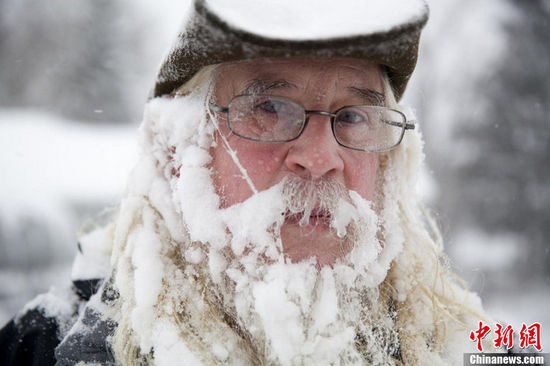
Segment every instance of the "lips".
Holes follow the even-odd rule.
[[[285,222],[293,224],[303,227],[329,227],[332,219],[332,216],[329,210],[320,208],[315,208],[310,211],[309,215],[303,211],[298,213],[293,213],[287,212],[285,215]]]

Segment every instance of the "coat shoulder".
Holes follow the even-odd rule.
[[[86,281],[75,281],[69,290],[59,293],[52,292],[40,295],[26,305],[24,309],[0,330],[0,365],[52,365],[56,364],[55,350],[77,319],[80,305],[86,302],[98,288],[100,280],[90,280]]]
[[[59,336],[59,324],[55,318],[46,316],[42,310],[34,308],[28,311],[19,317],[10,321],[4,328],[0,330],[0,364],[5,365],[55,365],[54,351],[60,341]]]

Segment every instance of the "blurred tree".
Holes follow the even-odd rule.
[[[126,93],[130,84],[128,79],[142,72],[141,53],[143,49],[141,39],[143,35],[139,22],[128,21],[128,7],[120,0],[82,0],[77,2],[66,0],[35,1],[31,0],[1,0],[0,8],[0,106],[42,108],[62,115],[67,118],[89,121],[126,121],[140,117],[141,107],[137,110],[128,99],[132,93]]]
[[[520,14],[504,26],[508,39],[508,50],[499,63],[486,70],[488,76],[479,83],[477,97],[488,99],[483,109],[476,117],[475,123],[464,123],[461,134],[478,153],[478,158],[472,160],[458,168],[458,179],[461,183],[454,213],[469,213],[456,219],[464,225],[476,225],[490,232],[506,232],[521,235],[525,240],[523,269],[524,273],[550,275],[550,84],[550,2],[545,0],[509,0]]]

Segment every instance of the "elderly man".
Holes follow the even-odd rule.
[[[143,154],[131,176],[127,192],[112,220],[82,236],[74,273],[74,293],[42,295],[2,331],[2,358],[12,363],[31,359],[64,365],[86,362],[105,364],[231,365],[440,364],[462,363],[462,353],[474,347],[467,334],[484,316],[477,297],[460,287],[442,259],[442,249],[434,237],[435,230],[417,202],[413,186],[422,155],[419,131],[409,112],[397,105],[415,65],[420,32],[428,16],[424,1],[302,2],[237,1],[199,0],[194,3],[183,30],[161,68],[151,99],[146,106],[142,132]]]

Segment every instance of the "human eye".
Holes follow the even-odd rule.
[[[304,121],[304,112],[303,107],[291,100],[281,97],[266,95],[256,95],[250,106],[249,118],[247,121],[247,134],[255,136],[253,138],[263,141],[286,141],[296,136],[301,129]]]
[[[268,114],[272,114],[276,115],[288,113],[289,108],[288,104],[284,101],[272,98],[263,98],[256,101],[254,108],[255,113]]]
[[[358,124],[367,124],[371,123],[369,116],[367,112],[355,107],[350,107],[342,109],[338,112],[336,116],[336,120],[338,123],[351,125]]]

